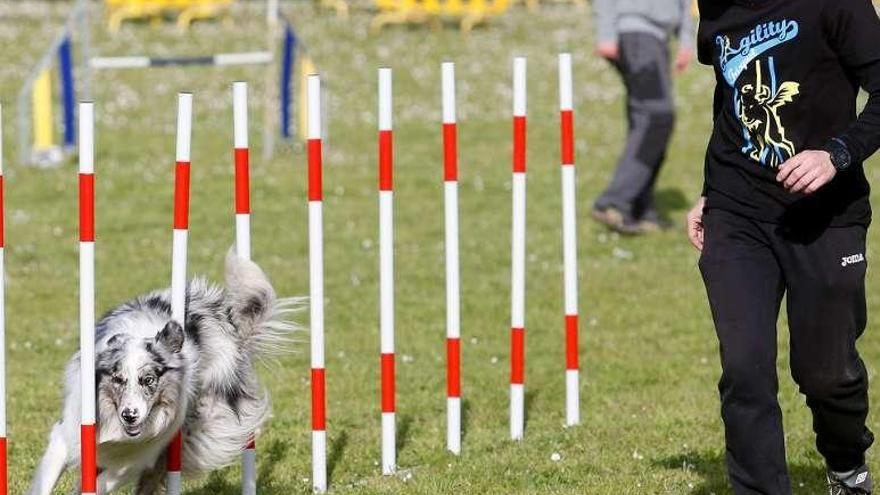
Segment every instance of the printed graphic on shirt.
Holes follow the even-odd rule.
[[[716,40],[721,52],[719,56],[720,66],[725,79],[730,86],[734,86],[736,81],[753,61],[772,48],[796,38],[799,32],[799,24],[795,21],[781,20],[783,21],[772,21],[761,24],[752,29],[749,34],[742,38],[734,48],[728,36],[718,36]]]
[[[796,21],[783,20],[766,22],[755,27],[734,46],[728,36],[719,36],[715,39],[719,49],[719,66],[725,80],[734,91],[733,106],[734,115],[741,121],[744,141],[741,152],[752,160],[774,169],[796,154],[796,147],[786,136],[785,124],[779,114],[780,108],[793,101],[799,93],[800,83],[792,81],[778,81],[775,59],[771,55],[762,60],[761,56],[771,49],[796,38],[800,28]]]
[[[785,136],[785,128],[778,114],[779,108],[791,102],[799,94],[799,84],[791,81],[783,82],[777,86],[774,62],[774,57],[768,58],[770,85],[766,85],[762,75],[761,60],[755,61],[755,80],[751,82],[745,81],[737,92],[739,98],[735,98],[736,114],[743,124],[745,144],[741,151],[755,161],[774,169],[796,154],[795,145]]]

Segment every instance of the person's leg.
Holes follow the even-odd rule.
[[[642,159],[651,169],[650,179],[641,190],[635,200],[633,214],[638,219],[657,223],[661,220],[654,201],[655,186],[662,166],[665,161],[669,144],[674,130],[675,116],[673,86],[669,56],[668,44],[664,43],[662,47],[662,60],[658,61],[661,79],[662,96],[653,107],[652,118],[652,131],[642,148]]]
[[[839,228],[828,228],[814,239],[798,240],[782,239],[777,249],[788,287],[787,307],[791,334],[791,358],[792,374],[812,411],[817,447],[832,471],[845,472],[861,467],[865,459],[865,452],[873,441],[873,435],[866,425],[868,409],[868,375],[856,348],[856,342],[863,332],[866,324],[865,278],[866,270],[865,250],[866,228],[859,226]]]
[[[639,33],[622,33],[620,40],[621,57],[618,65],[627,89],[628,133],[625,146],[609,185],[595,203],[595,208],[600,210],[610,208],[618,209],[625,217],[635,217],[638,199],[650,190],[671,134],[674,120],[668,80],[668,54],[666,42],[651,35]]]
[[[751,220],[719,210],[711,210],[704,215],[705,237],[700,265],[720,345],[722,372],[719,388],[721,399],[721,412],[725,430],[728,472],[736,495],[790,495],[791,489],[786,467],[782,419],[777,399],[776,345],[776,322],[783,292],[781,271],[764,234]]]

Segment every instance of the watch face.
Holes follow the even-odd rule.
[[[848,150],[844,144],[834,139],[827,150],[830,155],[830,159],[835,168],[839,170],[844,170],[850,166],[851,156]]]
[[[842,170],[848,168],[850,164],[851,159],[849,154],[845,149],[840,149],[833,155],[832,161],[837,168]]]

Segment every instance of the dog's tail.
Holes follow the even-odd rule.
[[[306,298],[277,298],[275,291],[265,274],[256,263],[241,258],[231,249],[226,257],[225,270],[227,303],[231,310],[231,319],[239,333],[245,351],[252,360],[270,359],[289,350],[294,341],[291,336],[302,328],[292,320],[293,314],[301,311],[307,306]]]

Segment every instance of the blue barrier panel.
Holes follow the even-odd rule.
[[[75,94],[71,40],[69,33],[59,46],[58,51],[63,111],[63,146],[72,148],[75,144]]]
[[[294,66],[294,60],[296,44],[296,37],[291,25],[286,23],[281,72],[281,78],[279,86],[280,94],[280,108],[281,130],[282,137],[289,138],[292,136],[290,122],[291,101],[292,89],[292,78]]]

